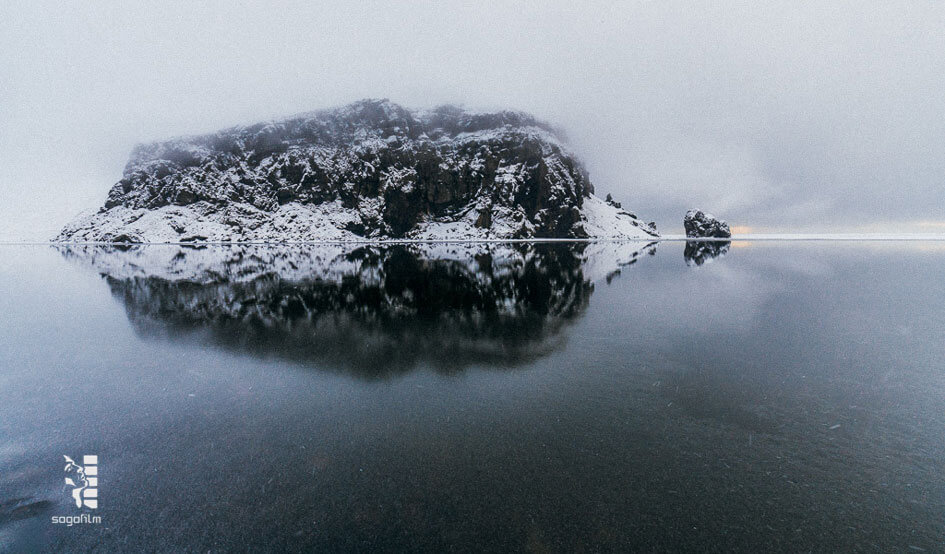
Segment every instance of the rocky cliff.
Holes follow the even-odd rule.
[[[385,100],[365,100],[337,109],[315,112],[276,122],[238,127],[215,133],[136,147],[120,181],[113,186],[102,209],[69,223],[55,239],[62,241],[148,242],[256,241],[349,241],[383,239],[614,238],[647,238],[657,236],[654,225],[642,222],[615,203],[597,198],[587,173],[550,126],[520,112],[471,113],[450,105],[427,111],[412,111]]]
[[[686,236],[690,238],[731,238],[731,231],[729,225],[724,221],[719,219],[712,215],[699,210],[688,210],[684,217],[684,227],[686,231]]]

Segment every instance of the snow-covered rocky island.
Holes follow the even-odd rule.
[[[450,105],[426,111],[409,110],[387,100],[364,100],[336,109],[315,112],[280,121],[232,128],[214,134],[178,139],[136,147],[120,181],[113,186],[102,209],[71,221],[54,240],[76,242],[170,243],[182,242],[253,242],[406,240],[465,240],[555,238],[649,239],[658,236],[654,224],[642,222],[615,202],[597,198],[586,170],[566,148],[555,128],[521,112],[471,113]]]

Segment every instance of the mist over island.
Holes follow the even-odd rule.
[[[363,100],[338,108],[192,137],[141,145],[134,150],[119,182],[112,187],[102,209],[66,224],[56,241],[145,243],[200,242],[360,241],[386,239],[437,240],[556,239],[650,239],[658,236],[653,222],[645,223],[608,196],[597,197],[585,167],[567,148],[552,126],[516,110],[481,113],[445,105],[429,111],[412,111],[387,100]]]
[[[728,219],[740,233],[856,232],[945,233],[945,147],[939,123],[945,119],[940,93],[945,87],[945,6],[935,3],[842,2],[825,5],[782,2],[764,9],[748,4],[694,7],[682,2],[591,4],[557,2],[472,5],[442,2],[422,7],[287,1],[272,6],[208,2],[171,8],[160,4],[128,8],[117,3],[59,6],[15,0],[0,5],[0,73],[5,81],[0,96],[0,240],[47,241],[79,214],[101,208],[136,145],[347,105],[361,98],[389,98],[397,105],[425,109],[451,103],[479,113],[518,109],[559,127],[598,190],[654,222],[663,235],[682,234],[682,214],[695,207]]]
[[[945,100],[945,2],[737,2],[556,0],[399,2],[302,0],[163,2],[3,0],[0,11],[0,552],[943,552],[945,531]]]

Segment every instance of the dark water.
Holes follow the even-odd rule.
[[[398,551],[817,551],[941,552],[945,549],[945,251],[942,243],[763,242],[715,248],[664,242],[655,247],[633,246],[613,255],[561,244],[444,249],[208,248],[148,247],[128,250],[3,246],[0,253],[0,549],[12,551]],[[63,454],[78,459],[87,453],[99,456],[98,510],[76,508],[63,479]],[[102,523],[53,524],[53,516],[100,515]]]

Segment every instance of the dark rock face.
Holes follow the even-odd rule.
[[[700,210],[689,210],[684,217],[684,225],[687,237],[710,238],[727,238],[731,237],[731,230],[726,222],[715,217]]]
[[[446,105],[429,112],[414,112],[385,100],[364,100],[339,109],[316,112],[283,121],[230,129],[213,134],[136,147],[121,179],[110,191],[103,210],[119,207],[154,209],[169,205],[186,206],[202,201],[221,208],[231,203],[246,204],[270,212],[287,203],[318,204],[335,201],[360,212],[360,221],[350,225],[364,237],[401,237],[415,225],[422,215],[445,216],[462,212],[475,204],[479,209],[479,225],[489,225],[496,208],[505,207],[520,214],[522,237],[582,237],[580,206],[593,189],[585,169],[561,147],[552,128],[526,114],[515,112],[476,114]]]
[[[727,241],[687,241],[685,246],[684,257],[686,264],[690,266],[700,266],[707,262],[726,254],[730,248],[731,242]]]

